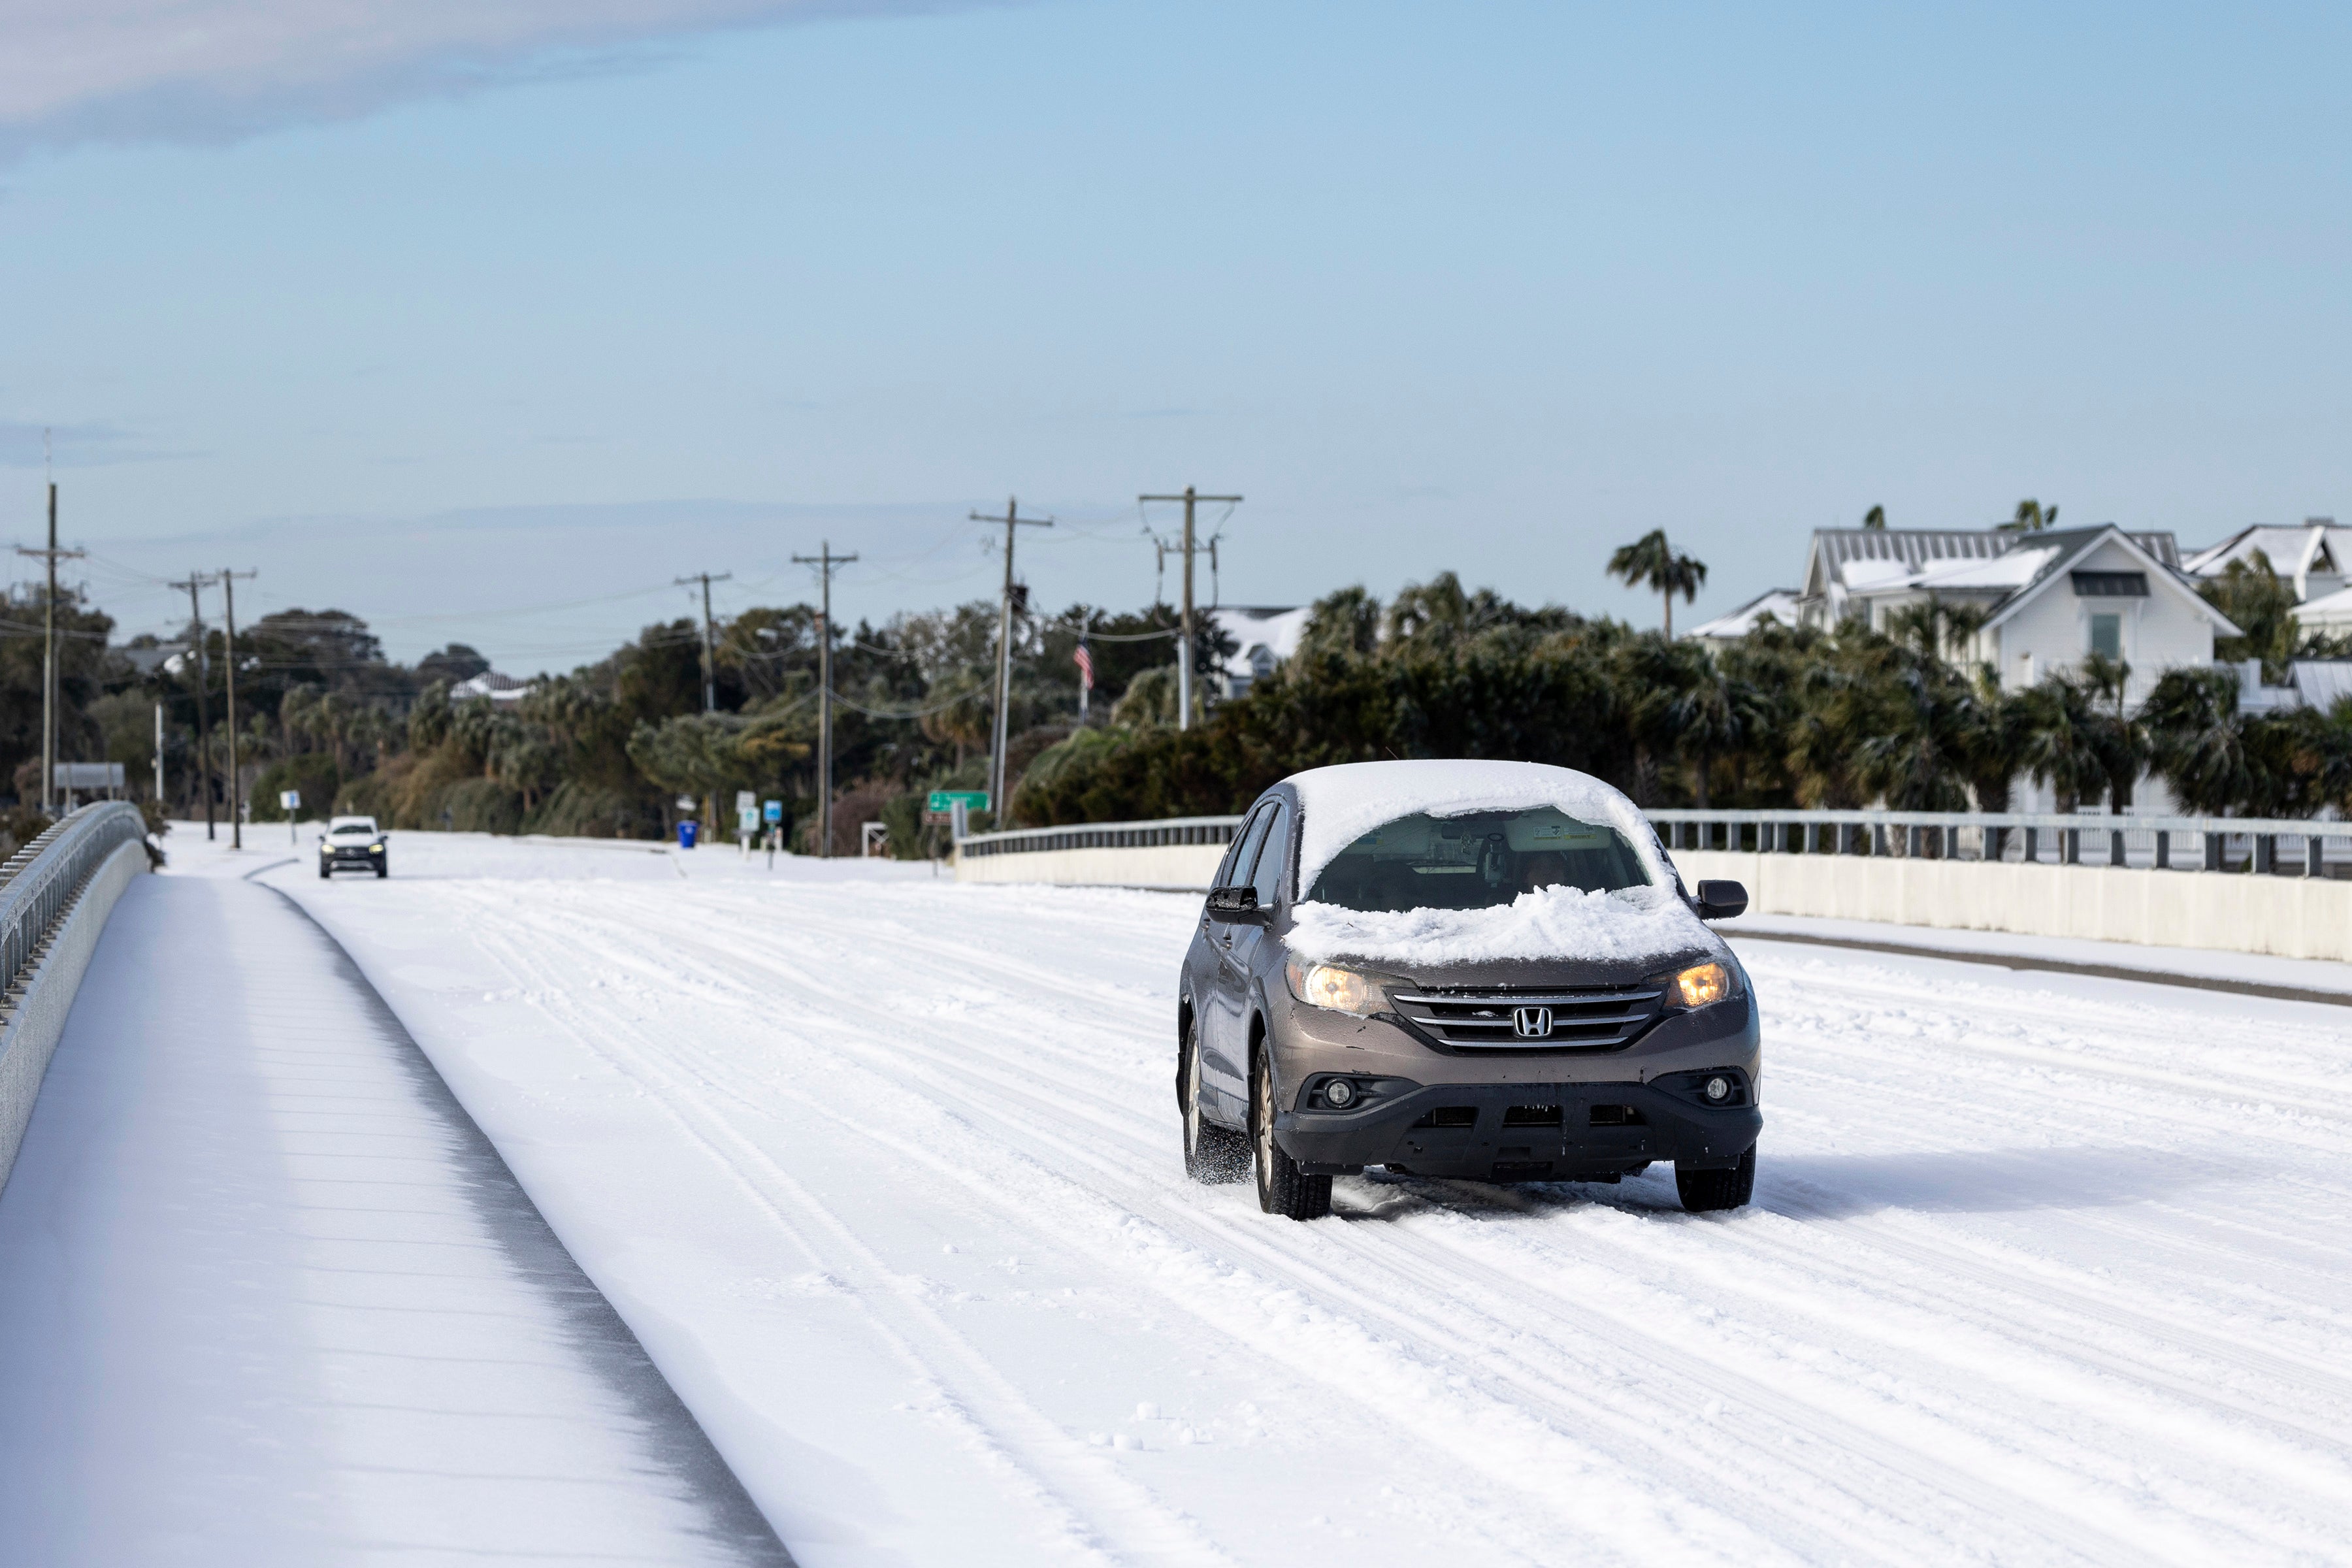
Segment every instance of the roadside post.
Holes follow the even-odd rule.
[[[760,817],[758,798],[753,791],[737,791],[735,797],[739,840],[743,858],[748,859],[751,837],[758,830]]]
[[[767,868],[772,871],[782,829],[783,805],[781,799],[768,799],[762,803],[761,813],[766,825]]]
[[[926,821],[934,824],[944,822],[950,829],[950,843],[970,834],[969,818],[972,811],[989,811],[992,796],[988,791],[969,791],[934,790],[929,795]]]
[[[298,790],[287,790],[280,793],[280,805],[287,812],[289,827],[289,847],[297,844],[296,814],[300,806],[301,799]]]

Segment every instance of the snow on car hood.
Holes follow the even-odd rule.
[[[1419,909],[1402,911],[1359,911],[1319,901],[1297,904],[1284,944],[1295,954],[1309,960],[1356,959],[1369,963],[1416,969],[1522,960],[1580,960],[1622,962],[1681,955],[1698,949],[1720,954],[1721,941],[1696,919],[1671,884],[1611,892],[1591,892],[1559,885],[1520,895],[1512,904],[1473,910]]]
[[[1630,842],[1655,884],[1675,886],[1674,870],[1664,863],[1648,822],[1624,795],[1597,778],[1570,769],[1529,763],[1467,760],[1415,760],[1343,764],[1304,771],[1285,780],[1297,790],[1302,815],[1297,887],[1307,890],[1333,858],[1365,834],[1400,817],[1419,812],[1441,818],[1494,810],[1520,810],[1552,806],[1583,821],[1612,826]]]

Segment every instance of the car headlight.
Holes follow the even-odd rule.
[[[1293,957],[1286,962],[1285,973],[1291,992],[1297,999],[1307,1005],[1366,1016],[1379,1009],[1383,1003],[1377,984],[1368,975],[1336,965],[1307,962]]]
[[[380,854],[384,852],[384,847],[379,843],[369,846],[370,853]]]
[[[1684,1007],[1695,1009],[1722,1001],[1731,994],[1731,980],[1727,969],[1718,963],[1712,962],[1685,969],[1675,974],[1669,984],[1670,996]]]

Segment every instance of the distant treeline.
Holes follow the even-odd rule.
[[[1723,651],[1554,606],[1527,607],[1442,574],[1383,605],[1358,588],[1319,601],[1297,656],[1238,699],[1216,700],[1231,641],[1195,647],[1195,723],[1176,727],[1175,614],[1164,605],[1120,614],[1088,606],[1018,616],[1011,710],[1012,826],[1234,812],[1284,774],[1319,763],[1393,757],[1509,756],[1582,768],[1654,805],[2001,809],[2021,778],[2051,786],[2060,804],[2126,803],[2151,772],[2186,809],[2248,816],[2352,812],[2352,708],[2242,715],[2231,670],[2168,672],[2137,710],[2124,702],[2125,668],[2095,659],[2015,691],[1952,657],[1972,626],[1963,613],[1920,605],[1882,631],[1765,626]],[[305,811],[369,812],[396,827],[659,837],[685,814],[730,819],[737,790],[785,799],[796,847],[814,848],[819,616],[803,605],[745,611],[718,628],[707,713],[699,626],[685,619],[651,626],[600,661],[533,684],[515,701],[452,698],[488,661],[457,643],[408,666],[387,660],[363,621],[340,610],[278,612],[240,631],[236,654],[240,773],[256,819],[279,819],[278,792],[299,790]],[[835,632],[835,852],[855,853],[862,822],[887,823],[894,852],[915,857],[940,847],[920,809],[929,789],[983,785],[991,731],[997,606],[976,603]],[[117,646],[108,616],[77,598],[60,601],[63,757],[124,762],[137,795],[152,795],[155,706],[164,709],[165,808],[201,816],[195,704],[205,694],[215,811],[226,812],[226,647],[210,627],[203,654],[146,636]],[[21,589],[0,610],[0,758],[21,802],[37,799],[42,604]],[[2275,678],[2289,659],[2347,651],[2296,628],[2291,592],[2258,560],[2204,589],[2247,635],[2216,650],[2221,659],[2261,658]],[[1076,647],[1085,632],[1096,677],[1089,723],[1080,726]],[[4,826],[19,837],[33,825],[23,806]]]

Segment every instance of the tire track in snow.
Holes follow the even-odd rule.
[[[2139,1557],[2147,1547],[2123,1547],[2027,1499],[1910,1452],[1897,1436],[1884,1429],[1867,1434],[1875,1441],[1867,1453],[1835,1436],[1836,1416],[1807,1422],[1790,1418],[1786,1389],[1777,1397],[1719,1363],[1679,1355],[1659,1342],[1605,1329],[1599,1321],[1580,1319],[1574,1331],[1598,1336],[1620,1353],[1646,1361],[1654,1368],[1702,1389],[1728,1381],[1739,1385],[1748,1403],[1764,1415],[1766,1424],[1790,1426],[1784,1436],[1802,1437],[1835,1451],[1813,1471],[1822,1483],[1844,1485],[1853,1468],[1885,1471],[1967,1502],[1974,1512],[1976,1528],[1988,1528],[2021,1510],[2039,1514],[2037,1533],[2047,1539],[2066,1541],[2087,1562],[2116,1561]],[[1445,1345],[1465,1331],[1459,1317],[1442,1322],[1411,1319],[1385,1305],[1377,1316],[1394,1331],[1412,1336],[1433,1359],[1460,1361]],[[801,987],[824,994],[838,1010],[860,1013],[887,1028],[903,1028],[904,1020],[866,1002],[861,994],[799,976]],[[1305,1293],[1329,1298],[1333,1281],[1302,1273],[1293,1258],[1264,1253],[1254,1260]],[[1056,1106],[1023,1094],[1017,1074],[990,1075],[989,1089],[1023,1097],[1032,1115],[1024,1124],[1032,1130],[1048,1124]],[[1554,1417],[1567,1424],[1593,1415],[1591,1402],[1574,1400],[1556,1384],[1545,1391]],[[1453,1271],[1433,1281],[1424,1270],[1421,1284],[1449,1283],[1457,1290],[1468,1282],[1515,1289],[1518,1282],[1500,1274],[1476,1282],[1463,1280],[1459,1265],[1468,1260],[1457,1251],[1452,1257]],[[925,1047],[901,1041],[899,1051],[913,1049],[937,1067],[971,1074],[972,1064],[950,1060]],[[1497,1405],[1508,1406],[1537,1389],[1523,1376],[1508,1389],[1492,1393]],[[1349,1311],[1361,1311],[1380,1298],[1379,1290],[1360,1283],[1349,1291]],[[1190,1229],[1187,1220],[1153,1203],[1155,1224]],[[1096,1163],[1097,1175],[1112,1179],[1124,1173],[1128,1160]],[[1494,1336],[1526,1331],[1491,1316],[1484,1326]],[[740,952],[739,944],[721,940],[714,950],[757,961],[759,952]],[[844,1121],[844,1130],[871,1137],[880,1136],[862,1121]],[[887,1139],[902,1156],[923,1157],[921,1147]],[[1165,1158],[1165,1151],[1152,1146],[1129,1149],[1129,1155]],[[1727,1482],[1718,1474],[1695,1489],[1727,1490]],[[1085,1158],[1090,1153],[1061,1141],[1055,1152]],[[1711,1401],[1704,1393],[1684,1402],[1695,1412]],[[957,1104],[989,1108],[968,1094],[956,1096]],[[1241,1238],[1227,1233],[1213,1239],[1229,1247]],[[1898,1456],[1890,1458],[1888,1444],[1895,1445]],[[1129,1203],[1144,1195],[1129,1194]]]

